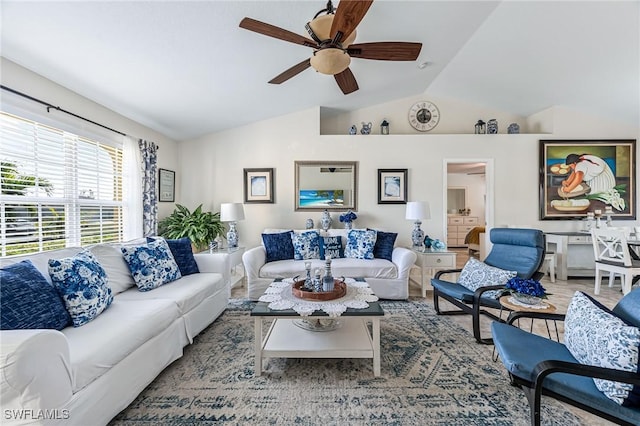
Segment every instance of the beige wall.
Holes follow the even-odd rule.
[[[241,245],[252,246],[259,244],[261,231],[267,227],[290,228],[304,228],[305,219],[309,217],[318,223],[320,213],[294,212],[294,160],[359,160],[358,227],[372,227],[399,233],[399,244],[409,244],[412,222],[404,219],[405,205],[377,205],[377,168],[409,168],[409,200],[429,200],[432,218],[423,223],[422,229],[434,238],[442,238],[446,221],[443,191],[443,159],[471,159],[486,158],[494,160],[494,224],[529,224],[544,230],[578,230],[581,224],[574,221],[538,221],[538,160],[540,139],[603,138],[626,138],[639,139],[640,129],[616,123],[606,123],[563,108],[551,108],[526,119],[493,111],[486,113],[477,107],[452,101],[436,102],[451,134],[393,134],[393,128],[399,128],[411,133],[408,125],[391,120],[392,135],[385,136],[376,134],[351,136],[346,134],[351,122],[366,116],[373,122],[390,117],[388,111],[399,111],[397,120],[406,120],[406,112],[416,99],[430,99],[425,95],[374,107],[348,114],[348,120],[335,116],[320,124],[320,107],[303,111],[181,143],[180,148],[183,183],[181,201],[190,207],[202,203],[218,212],[221,202],[243,202],[243,168],[275,167],[275,204],[244,204],[246,219],[238,224]],[[520,121],[521,129],[531,127],[555,132],[550,134],[488,135],[460,134],[470,133],[477,118],[495,118],[503,130],[511,119]],[[343,135],[320,135],[320,127],[327,133],[337,132],[335,125],[345,130]],[[337,219],[338,214],[333,214],[335,226],[341,226]]]

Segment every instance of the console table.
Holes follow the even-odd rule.
[[[569,277],[595,277],[595,260],[593,250],[592,240],[590,234],[585,232],[549,232],[545,234],[548,250],[556,253],[557,262],[556,275],[558,279],[565,280]]]

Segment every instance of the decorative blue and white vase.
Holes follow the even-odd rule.
[[[235,222],[230,222],[230,227],[228,232],[227,233],[227,240],[228,246],[229,248],[233,248],[238,247],[238,239],[239,241],[238,233],[237,231]]]
[[[421,223],[420,221],[415,221],[415,226],[412,232],[412,243],[414,247],[423,247],[424,237],[425,237],[424,232],[425,231],[422,231],[420,227]]]
[[[210,252],[217,250],[218,246],[218,242],[214,239],[215,240],[210,241],[208,247],[209,247],[209,251],[212,251]]]
[[[306,221],[306,226],[305,224],[306,229],[313,229],[314,227],[314,223],[313,219],[309,218]]]
[[[490,134],[497,134],[498,132],[498,123],[496,119],[489,119],[487,123],[487,133]]]
[[[344,222],[344,226],[346,230],[351,230],[352,228],[352,222],[350,221],[346,222]]]
[[[520,132],[520,128],[518,124],[516,123],[511,123],[508,127],[508,134],[519,134]]]
[[[329,230],[331,226],[332,220],[329,212],[325,209],[322,214],[321,219],[321,229],[325,231]]]
[[[362,125],[361,134],[365,135],[369,135],[371,132],[372,127],[372,123],[370,122],[368,123],[362,122]]]
[[[357,127],[354,125],[353,124],[350,128],[349,133],[351,135],[356,135],[357,133]]]

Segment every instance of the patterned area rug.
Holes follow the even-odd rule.
[[[470,333],[446,317],[436,316],[433,308],[420,299],[407,301],[381,301],[387,316],[381,321],[382,377],[374,378],[371,359],[267,359],[262,377],[254,376],[253,335],[253,319],[248,316],[253,303],[234,299],[224,314],[198,336],[192,345],[185,348],[184,356],[170,366],[125,410],[112,421],[112,425],[146,425],[153,424],[176,425],[199,424],[316,425],[529,425],[528,405],[522,391],[510,386],[502,363],[492,361],[492,346],[477,345]],[[564,425],[580,425],[579,420],[554,400],[544,399],[543,424]]]

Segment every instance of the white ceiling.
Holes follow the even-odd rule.
[[[555,105],[567,106],[618,119],[640,128],[640,1],[492,1],[375,1],[359,27],[356,42],[391,41],[422,41],[423,49],[416,62],[394,62],[353,59],[351,67],[361,89],[345,97],[332,78],[309,69],[281,85],[269,85],[267,81],[309,56],[313,50],[238,28],[239,21],[247,16],[306,36],[304,24],[325,6],[325,0],[305,1],[14,1],[1,0],[1,55],[51,80],[174,139],[181,140],[320,105],[339,110],[351,110],[419,94],[453,98],[525,116]],[[429,63],[423,70],[416,66],[423,62]]]

